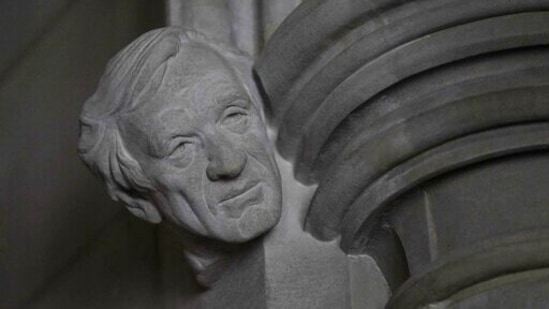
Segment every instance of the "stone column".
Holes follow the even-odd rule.
[[[387,308],[541,308],[548,303],[549,229],[549,193],[544,189],[549,182],[549,87],[549,1],[458,1],[452,0],[412,1],[358,1],[329,0],[304,3],[278,28],[256,65],[258,75],[270,99],[273,125],[278,128],[277,146],[283,157],[294,163],[296,177],[304,183],[317,185],[306,220],[307,229],[318,239],[328,241],[340,238],[341,249],[349,255],[368,254],[376,260],[393,292]]]

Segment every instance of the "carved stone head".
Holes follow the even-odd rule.
[[[258,96],[251,75],[251,61],[238,51],[209,41],[196,32],[175,28],[165,28],[145,33],[115,56],[110,62],[96,92],[85,104],[82,111],[79,153],[86,164],[105,181],[109,194],[113,199],[122,201],[133,214],[156,224],[164,219],[193,234],[232,243],[244,242],[260,235],[274,226],[280,218],[281,208],[280,177],[269,142]]]

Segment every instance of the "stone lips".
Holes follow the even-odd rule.
[[[251,187],[247,188],[240,192],[235,195],[221,201],[217,206],[212,209],[212,212],[220,211],[226,213],[228,217],[233,218],[237,218],[241,217],[243,213],[247,208],[258,204],[262,202],[264,198],[261,184],[256,184]]]

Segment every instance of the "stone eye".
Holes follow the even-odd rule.
[[[194,155],[194,148],[195,148],[193,143],[188,141],[179,141],[176,145],[171,152],[169,156],[169,159],[174,166],[182,168],[188,166],[192,162]]]
[[[240,134],[245,132],[248,127],[248,111],[243,108],[234,106],[230,106],[225,110],[220,123],[221,127],[231,132]]]

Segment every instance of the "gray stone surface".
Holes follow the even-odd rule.
[[[377,283],[381,286],[385,283],[373,261],[368,259],[356,259],[351,262],[339,248],[337,242],[320,242],[303,231],[303,224],[311,196],[315,188],[302,185],[292,177],[292,165],[279,157],[278,161],[283,181],[284,208],[281,221],[265,239],[265,256],[266,288],[269,292],[267,300],[267,308],[351,308],[352,301],[350,289],[364,289],[360,293],[373,302],[371,296],[361,283],[351,280],[352,270],[355,275],[378,279]]]
[[[486,297],[494,298],[498,291],[491,291],[489,281],[504,276],[533,270],[542,271],[548,267],[547,244],[548,212],[546,207],[549,196],[543,188],[547,180],[545,176],[549,160],[546,150],[529,154],[516,154],[476,164],[429,181],[392,203],[395,208],[390,220],[401,240],[407,257],[411,279],[397,291],[390,308],[406,308],[452,300],[453,295],[476,285],[488,285],[479,294],[486,293]],[[510,304],[516,296],[512,294],[501,294],[499,298],[509,298]],[[545,296],[532,293],[532,301]],[[498,308],[499,301],[484,307]],[[508,282],[507,285],[521,286],[521,282]],[[419,291],[426,289],[432,291],[428,296]],[[524,298],[524,307],[528,306],[529,299]],[[411,222],[416,222],[411,230]],[[547,126],[544,133],[547,137]],[[535,289],[546,289],[542,286]]]
[[[442,303],[438,304],[441,308],[454,308],[458,309],[477,308],[493,308],[512,309],[516,308],[533,309],[539,309],[547,307],[549,291],[548,270],[542,270],[526,271],[521,273],[510,275],[506,275],[489,281],[485,283],[470,287],[466,290],[454,295],[448,300]]]
[[[167,0],[167,26],[180,26],[197,30],[212,39],[232,45],[253,56],[259,54],[270,37],[280,24],[302,0],[235,0]]]

